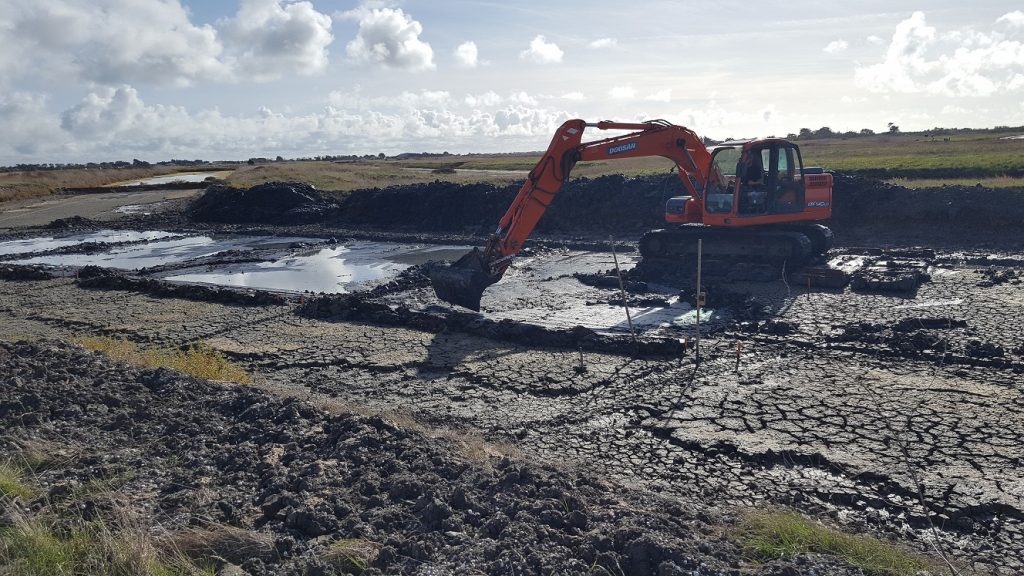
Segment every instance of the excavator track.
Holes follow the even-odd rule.
[[[697,257],[697,239],[703,240],[702,247],[703,257],[709,259],[765,263],[775,265],[800,266],[810,261],[831,245],[831,231],[822,226],[824,231],[813,229],[809,233],[801,227],[744,228],[732,229],[716,228],[700,225],[682,225],[674,228],[653,230],[645,234],[640,241],[640,253],[643,258],[661,260],[687,260]]]

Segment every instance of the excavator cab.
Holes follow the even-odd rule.
[[[801,215],[806,205],[804,173],[799,147],[787,141],[773,138],[746,142],[727,142],[712,151],[708,182],[704,199],[704,223],[726,226],[746,226],[806,219]]]

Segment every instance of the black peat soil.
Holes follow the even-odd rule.
[[[343,228],[476,235],[489,235],[518,192],[519,185],[461,184],[439,181],[429,183],[358,190],[338,198],[300,183],[270,183],[243,191],[215,185],[189,206],[185,215],[194,222],[300,225],[314,223]],[[978,186],[945,186],[937,188],[910,189],[863,176],[835,173],[832,219],[830,225],[841,243],[887,240],[925,242],[943,246],[965,246],[995,242],[1004,244],[1024,232],[1024,189],[991,189]],[[674,174],[628,178],[620,175],[573,179],[566,183],[536,227],[539,234],[602,236],[609,234],[637,236],[650,229],[664,227],[664,203],[668,198],[686,193]]]
[[[438,439],[379,417],[330,413],[299,400],[282,398],[254,389],[199,380],[164,369],[136,369],[62,342],[0,343],[0,444],[6,452],[26,441],[59,443],[74,455],[37,473],[32,480],[43,488],[41,497],[13,504],[26,511],[76,492],[84,483],[119,479],[119,487],[162,533],[234,533],[235,537],[219,543],[211,536],[206,558],[243,575],[361,573],[365,574],[587,574],[660,575],[765,574],[861,574],[828,558],[801,556],[790,562],[748,563],[726,527],[737,520],[706,505],[688,505],[631,490],[544,463],[527,463],[484,450],[470,451],[463,442]],[[83,502],[67,506],[68,521],[103,518],[110,502],[88,491]],[[357,543],[367,552],[365,565],[357,566],[332,551]]]

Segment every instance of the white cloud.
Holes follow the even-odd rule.
[[[328,47],[332,41],[330,16],[317,12],[309,1],[267,0],[241,0],[237,15],[218,21],[216,26],[192,24],[188,9],[177,0],[4,0],[4,23],[0,25],[0,83],[25,76],[66,81],[69,77],[93,84],[114,86],[126,83],[188,85],[203,81],[268,80],[292,73],[307,74],[323,70],[328,65]]]
[[[846,51],[849,45],[847,41],[842,39],[836,40],[830,42],[824,47],[823,51],[830,54],[837,54]]]
[[[333,41],[330,17],[316,11],[309,1],[283,3],[279,0],[241,0],[238,13],[234,18],[221,22],[229,51],[237,61],[240,71],[247,75],[261,79],[277,78],[290,71],[307,74],[323,71],[328,66],[328,47]]]
[[[349,42],[346,47],[347,54],[354,62],[373,64],[379,64],[390,67],[414,70],[434,69],[433,51],[429,43],[423,41],[419,37],[423,30],[422,25],[399,9],[383,8],[370,10],[363,13],[359,20],[359,30],[355,39]]]
[[[956,30],[940,34],[935,28],[927,25],[924,12],[915,12],[912,16],[898,24],[883,60],[873,65],[858,67],[855,72],[855,80],[858,85],[875,92],[929,93],[958,97],[976,96],[982,97],[1021,89],[1014,80],[1017,74],[1024,73],[1024,27],[1012,30],[1013,37],[996,31],[986,33],[972,30]]]
[[[528,48],[520,53],[520,59],[531,61],[535,63],[544,64],[561,63],[564,53],[555,43],[547,41],[543,35],[537,35],[531,42]]]
[[[525,104],[533,106],[538,104],[538,100],[524,91],[518,91],[520,92],[515,92],[509,95],[508,100],[510,102]]]
[[[603,38],[592,41],[588,44],[589,48],[595,49],[612,48],[616,48],[618,42],[616,38]]]
[[[664,89],[648,95],[643,99],[648,101],[665,102],[670,102],[672,98],[672,89]]]
[[[192,112],[183,107],[147,104],[133,86],[95,89],[74,106],[60,113],[47,112],[44,97],[22,94],[0,95],[0,122],[5,128],[5,137],[0,142],[0,162],[17,163],[44,154],[47,161],[137,158],[156,160],[171,158],[242,158],[279,155],[356,154],[449,149],[481,152],[481,142],[490,143],[489,150],[534,149],[547,141],[559,124],[577,115],[539,105],[533,97],[520,91],[505,99],[490,91],[475,97],[472,103],[443,91],[404,92],[393,96],[362,97],[359,91],[333,93],[333,101],[318,112],[295,114],[277,112],[265,106],[229,115],[212,108]]]
[[[456,48],[455,53],[456,60],[460,66],[468,68],[475,68],[478,64],[478,48],[474,41],[465,41]]]
[[[785,133],[787,119],[779,113],[774,104],[769,104],[757,110],[732,105],[724,106],[712,94],[711,99],[704,107],[684,109],[675,114],[669,115],[666,119],[694,130],[701,135],[709,135],[714,134],[718,137],[749,137]],[[738,126],[742,127],[743,133],[729,133]]]
[[[873,45],[881,46],[885,44],[885,40],[880,37],[875,35],[871,35],[866,38],[867,42]]]
[[[631,86],[615,86],[608,91],[608,97],[615,99],[632,99],[636,97],[636,89]]]
[[[191,23],[187,10],[176,0],[155,1],[109,0],[54,0],[43,2],[32,0],[3,0],[4,24],[0,24],[0,45],[4,46],[0,62],[0,76],[9,79],[23,74],[63,79],[76,77],[88,82],[113,84],[130,81],[186,85],[198,79],[216,79],[231,76],[231,70],[221,58],[223,47],[214,28],[208,25],[198,26]]]
[[[585,95],[582,92],[576,91],[572,92],[568,92],[558,97],[565,100],[576,101],[581,101],[585,99]]]
[[[492,107],[501,103],[502,99],[498,94],[492,91],[489,91],[482,94],[476,95],[467,95],[464,100],[467,105],[471,107],[481,106],[486,107]]]
[[[63,140],[58,119],[46,112],[46,98],[37,94],[16,92],[9,94],[0,93],[0,126],[3,126],[4,136],[3,142],[0,146],[0,152],[5,145],[10,148],[10,153],[32,158],[38,155],[51,154],[59,150]]]
[[[1024,11],[1017,10],[1005,14],[999,17],[996,21],[996,23],[1004,23],[1010,26],[1017,27],[1024,27]]]

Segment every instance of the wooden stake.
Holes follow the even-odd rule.
[[[704,303],[704,293],[702,290],[702,283],[701,279],[702,273],[702,239],[699,238],[697,249],[697,269],[696,280],[697,284],[696,291],[696,324],[695,347],[695,362],[699,365],[701,359],[700,350],[700,340],[701,332],[700,328],[701,320],[701,308]]]
[[[631,319],[631,315],[629,309],[627,295],[625,290],[620,268],[617,259],[617,254],[615,249],[614,240],[610,237],[611,246],[615,268],[620,288],[620,292],[623,300],[623,304],[626,314],[628,324],[634,345],[638,346],[637,336]]]

